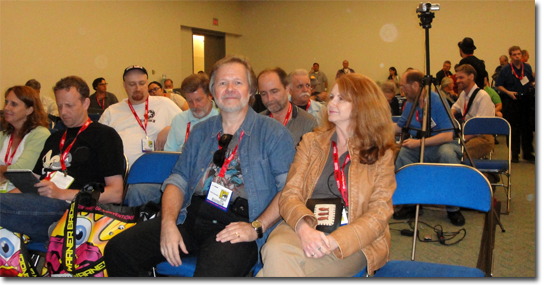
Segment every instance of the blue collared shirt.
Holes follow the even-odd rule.
[[[237,132],[244,131],[244,136],[239,145],[238,149],[246,192],[248,197],[249,217],[250,221],[256,220],[268,206],[277,193],[283,189],[289,169],[294,157],[295,151],[291,134],[282,124],[271,118],[259,115],[250,107],[240,128]],[[196,125],[192,131],[179,158],[168,179],[163,183],[162,190],[169,184],[177,186],[184,194],[184,202],[177,221],[178,225],[183,223],[186,217],[188,207],[195,189],[212,160],[214,152],[218,149],[217,135],[222,131],[222,115],[220,114]],[[259,250],[274,227],[269,227],[262,238],[256,240]]]
[[[438,94],[433,91],[431,93],[431,116],[432,122],[430,127],[432,131],[431,134],[433,136],[439,133],[446,132],[453,132],[453,127],[444,107],[441,102]],[[410,122],[410,128],[414,128],[421,130],[422,127],[421,122],[423,119],[423,112],[422,108],[418,104],[414,113],[412,120]],[[406,102],[404,109],[400,118],[397,123],[400,128],[404,127],[408,119],[409,114],[413,104],[412,102]],[[410,129],[409,132],[415,138],[418,130]],[[423,96],[424,94],[420,95]]]
[[[219,109],[217,109],[214,102],[212,102],[213,106],[209,114],[204,117],[199,119],[194,117],[192,112],[189,110],[185,112],[180,113],[173,118],[170,130],[164,148],[165,151],[181,152],[182,149],[185,142],[187,124],[191,122],[190,129],[191,132],[195,125],[210,118],[219,114]]]

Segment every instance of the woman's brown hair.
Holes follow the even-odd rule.
[[[9,93],[13,91],[17,98],[23,102],[27,108],[33,107],[33,112],[27,116],[27,119],[23,125],[20,135],[24,136],[29,133],[38,126],[48,127],[48,120],[47,115],[44,110],[41,101],[37,92],[33,88],[26,86],[13,86],[5,92],[4,98],[6,98]],[[0,121],[4,133],[11,134],[13,133],[15,129],[12,125],[5,121],[5,117],[3,115]]]
[[[374,164],[389,149],[395,149],[394,133],[390,108],[388,103],[380,88],[375,82],[366,76],[354,73],[350,73],[340,77],[336,81],[340,93],[344,100],[352,103],[350,136],[348,141],[355,149],[359,151],[360,163],[365,164]],[[319,128],[315,131],[326,131],[331,129],[336,125],[328,120],[328,113],[325,107],[321,115],[322,121]]]

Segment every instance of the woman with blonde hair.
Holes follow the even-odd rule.
[[[305,134],[298,147],[279,201],[280,212],[284,220],[270,235],[261,252],[264,266],[257,276],[312,276],[326,276],[331,277],[352,276],[367,266],[368,272],[373,272],[385,264],[389,258],[390,238],[388,222],[393,212],[391,197],[396,187],[394,168],[394,136],[389,105],[379,87],[368,77],[358,74],[348,74],[337,79],[330,96],[321,126],[311,133]]]
[[[38,93],[32,88],[25,86],[14,86],[5,91],[5,98],[4,113],[0,121],[3,130],[0,134],[0,179],[2,182],[0,185],[0,193],[4,193],[13,190],[15,186],[7,181],[4,174],[7,169],[33,169],[38,160],[39,155],[43,148],[45,141],[49,136],[47,116],[42,106]]]

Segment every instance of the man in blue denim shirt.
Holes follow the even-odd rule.
[[[227,57],[217,62],[211,74],[210,88],[221,113],[195,126],[188,139],[181,155],[170,176],[163,184],[163,192],[161,219],[155,219],[136,225],[113,238],[106,247],[106,262],[109,276],[141,276],[160,262],[167,261],[174,266],[182,265],[181,258],[191,254],[198,255],[194,276],[246,276],[259,259],[259,252],[267,237],[280,218],[277,199],[284,186],[287,174],[295,152],[293,141],[288,129],[274,119],[256,114],[248,105],[249,98],[256,92],[257,84],[255,75],[249,63],[241,57]]]

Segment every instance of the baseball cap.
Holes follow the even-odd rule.
[[[124,70],[123,77],[123,82],[124,80],[124,76],[129,72],[133,70],[139,70],[146,74],[147,77],[148,75],[148,74],[145,68],[141,66],[137,65],[132,65],[128,67]]]

